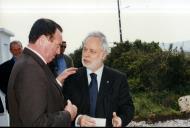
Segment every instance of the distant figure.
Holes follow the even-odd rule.
[[[20,41],[15,41],[17,40],[13,41],[10,44],[10,51],[13,57],[9,60],[0,65],[0,88],[5,95],[5,100],[7,112],[9,110],[8,107],[7,94],[7,90],[9,78],[13,67],[15,63],[21,54],[23,50],[23,49],[22,45]]]
[[[129,88],[126,75],[116,70],[104,65],[104,61],[108,55],[109,49],[108,43],[104,34],[96,31],[91,33],[85,38],[83,42],[82,59],[82,63],[84,67],[78,69],[77,73],[68,77],[65,82],[63,88],[63,93],[65,97],[71,100],[78,108],[78,115],[75,121],[76,126],[87,127],[97,126],[96,122],[93,118],[102,118],[106,119],[106,126],[110,126],[117,127],[125,126],[133,119],[134,113],[134,107]]]
[[[56,55],[55,59],[49,64],[49,66],[55,76],[57,76],[61,73],[66,69],[72,67],[73,67],[73,62],[72,58],[68,56],[65,54],[64,54],[67,44],[66,46],[66,41],[62,41],[61,45],[60,46],[60,54]]]
[[[56,54],[59,54],[60,50],[60,45],[62,41],[62,27],[52,20],[48,19],[41,18],[36,21],[33,25],[30,31],[29,36],[29,42],[26,48],[24,49],[22,54],[19,59],[15,64],[12,70],[9,81],[8,88],[8,98],[9,108],[10,126],[13,127],[59,127],[68,127],[74,119],[77,113],[77,107],[68,100],[66,102],[64,99],[61,88],[64,81],[68,76],[76,72],[76,68],[67,69],[56,78],[50,70],[47,64],[52,61]]]

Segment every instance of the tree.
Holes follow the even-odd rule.
[[[82,67],[82,61],[81,63],[82,53],[82,47],[80,47],[80,48],[74,51],[75,52],[70,54],[70,55],[73,60],[74,66],[80,68],[78,67]]]
[[[153,41],[149,43],[147,42],[142,42],[141,40],[137,40],[133,42],[126,41],[123,43],[118,43],[114,42],[115,46],[111,48],[111,52],[108,56],[105,64],[111,67],[119,70],[127,75],[129,84],[132,91],[155,91],[170,90],[174,91],[178,93],[182,93],[190,91],[190,59],[186,57],[182,49],[179,51],[171,45],[167,51],[163,51],[159,46],[159,44]],[[75,50],[73,54],[70,55],[74,61],[74,65],[77,67],[81,67],[82,65],[81,63],[82,47],[78,48],[80,49]]]

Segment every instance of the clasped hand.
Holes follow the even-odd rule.
[[[72,104],[70,100],[67,100],[67,104],[65,108],[64,109],[64,110],[69,112],[71,116],[71,117],[72,122],[75,118],[77,114],[77,107],[73,104]]]

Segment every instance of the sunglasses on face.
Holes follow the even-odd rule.
[[[61,48],[66,48],[66,46],[64,45],[60,45]]]

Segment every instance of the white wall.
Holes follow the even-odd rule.
[[[11,58],[11,54],[9,50],[10,36],[1,31],[0,32],[0,64],[6,61]]]
[[[0,30],[0,64],[5,61],[9,59],[11,56],[10,51],[9,53],[9,49],[10,37],[14,35],[10,34],[8,34],[5,32],[6,30],[2,28]],[[5,106],[5,96],[0,90],[0,96],[3,103],[4,108],[5,112],[1,114],[0,115],[0,127],[3,126],[9,126],[9,116]]]
[[[5,112],[1,114],[0,115],[0,127],[3,126],[9,126],[9,116],[7,110],[6,112],[5,103],[5,99],[4,95],[0,90],[0,96],[3,103],[4,108]]]

